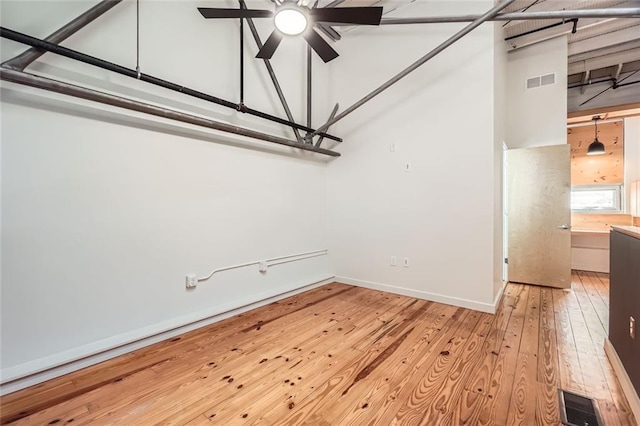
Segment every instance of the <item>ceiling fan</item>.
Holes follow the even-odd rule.
[[[273,17],[275,28],[258,53],[256,58],[270,59],[282,40],[284,36],[294,36],[301,35],[326,64],[340,55],[314,30],[313,26],[318,23],[335,23],[359,25],[379,25],[381,20],[383,7],[362,7],[310,8],[304,5],[305,0],[275,0],[276,6],[275,12],[268,10],[246,9],[208,8],[202,7],[198,9],[204,18],[210,19],[233,18],[266,18]]]

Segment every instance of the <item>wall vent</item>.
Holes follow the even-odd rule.
[[[531,77],[533,78],[528,78],[526,81],[526,88],[529,89],[535,88],[540,86],[540,77]]]
[[[551,73],[551,74],[544,75],[540,77],[541,81],[541,86],[551,85],[555,83],[555,73]]]
[[[544,75],[528,78],[526,80],[526,88],[527,90],[543,86],[555,84],[555,73],[552,73]]]

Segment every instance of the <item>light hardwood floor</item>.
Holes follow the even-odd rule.
[[[574,271],[572,291],[514,284],[508,285],[496,315],[339,284],[331,284],[270,305],[2,398],[2,422],[18,424],[112,424],[135,425],[161,424],[388,425],[560,425],[557,396],[558,387],[595,397],[607,425],[636,425],[603,349],[608,319],[608,275]]]

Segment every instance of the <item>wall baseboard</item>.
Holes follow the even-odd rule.
[[[504,291],[508,283],[508,281],[503,281],[501,286],[499,290],[494,299],[493,306],[493,311],[489,313],[495,314],[500,303],[501,302]]]
[[[571,269],[573,270],[577,270],[593,272],[610,273],[609,266],[607,265],[589,264],[573,263],[572,262]]]
[[[361,280],[346,277],[336,276],[335,281],[342,283],[401,295],[411,297],[432,301],[470,309],[483,312],[494,314],[496,310],[496,304],[484,303],[471,300],[458,298],[432,293],[395,286],[387,284]],[[498,302],[505,287],[495,298]]]
[[[604,346],[605,352],[612,365],[614,371],[621,386],[623,393],[627,400],[636,419],[636,420],[640,420],[640,399],[620,359],[619,358],[615,349],[608,338],[605,341]]]
[[[233,316],[335,281],[333,275],[296,285],[279,287],[240,301],[235,301],[234,305],[219,306],[214,309],[198,312],[106,339],[56,354],[4,369],[0,373],[2,380],[0,387],[0,395],[10,393],[116,357],[179,335],[214,323]]]

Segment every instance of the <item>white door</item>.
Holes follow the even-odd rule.
[[[508,274],[509,281],[562,288],[571,288],[570,176],[570,147],[568,144],[508,151]]]

